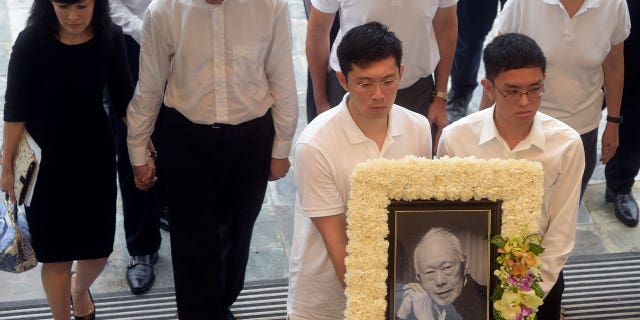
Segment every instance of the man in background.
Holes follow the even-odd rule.
[[[161,218],[160,192],[158,186],[145,192],[136,188],[134,181],[134,176],[130,161],[126,143],[127,129],[122,120],[109,107],[109,114],[113,133],[116,144],[118,177],[123,209],[124,225],[127,249],[131,259],[127,267],[126,276],[127,282],[132,293],[139,294],[147,292],[152,286],[155,280],[154,266],[158,259],[158,253],[161,243],[160,227],[164,226],[168,230],[168,222],[167,217]],[[130,70],[134,81],[138,81],[138,69],[143,16],[151,0],[110,0],[112,20],[123,29]]]

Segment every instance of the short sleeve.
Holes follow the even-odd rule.
[[[518,32],[518,26],[522,19],[518,15],[518,10],[521,5],[519,0],[511,0],[507,1],[504,7],[500,13],[497,19],[497,28],[499,34],[503,34],[515,32]]]
[[[344,213],[346,205],[342,199],[335,181],[328,159],[316,148],[305,143],[297,143],[294,152],[294,161],[293,166],[295,174],[296,186],[298,190],[299,201],[303,214],[308,217],[318,217],[329,216]]]
[[[621,0],[619,3],[616,14],[617,19],[617,23],[611,39],[611,46],[616,45],[622,43],[629,36],[631,27],[630,17],[627,3],[625,0]]]
[[[335,13],[339,10],[341,5],[341,1],[337,0],[311,0],[312,6],[318,10],[325,13]],[[370,0],[365,0],[368,1],[372,1]]]
[[[440,8],[447,8],[452,6],[456,4],[457,4],[458,0],[440,0],[438,6]]]

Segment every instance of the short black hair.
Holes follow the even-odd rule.
[[[486,47],[483,52],[483,60],[486,74],[485,76],[489,81],[493,82],[498,75],[502,72],[514,69],[529,68],[539,67],[544,75],[546,68],[546,60],[543,51],[533,39],[525,35],[517,33],[509,33],[495,37]]]
[[[393,56],[399,69],[401,65],[402,53],[402,43],[398,38],[395,33],[391,32],[387,25],[374,21],[353,28],[346,33],[337,49],[337,55],[342,73],[347,77],[348,73],[352,70],[354,64],[361,68],[365,68],[374,62],[380,61]]]
[[[38,33],[51,33],[55,36],[59,34],[60,26],[53,7],[52,2],[57,2],[72,5],[83,0],[34,0],[32,5],[30,14],[27,21],[27,27],[32,27],[36,29]],[[94,9],[90,25],[95,35],[101,37],[109,37],[111,34],[111,28],[112,20],[110,14],[110,9],[108,0],[94,0]]]

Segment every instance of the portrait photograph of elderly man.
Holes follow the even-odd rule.
[[[395,272],[395,310],[396,319],[407,320],[488,320],[488,285],[490,273],[489,259],[488,230],[489,223],[485,215],[454,214],[442,219],[433,219],[433,214],[410,214],[404,219],[399,219],[398,228],[407,232],[398,233],[396,265]],[[430,218],[429,222],[419,221],[426,217]]]

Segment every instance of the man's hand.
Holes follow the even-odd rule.
[[[428,121],[432,128],[436,127],[437,129],[434,136],[432,137],[433,141],[432,148],[432,154],[436,154],[436,151],[441,134],[443,128],[449,124],[446,109],[446,104],[444,100],[436,97],[434,97],[431,102],[428,109],[427,116]]]
[[[409,283],[403,287],[403,297],[401,305],[398,311],[397,316],[402,319],[406,319],[412,313],[417,320],[424,320],[433,319],[429,316],[431,313],[431,303],[426,303],[431,300],[427,293],[419,283]]]
[[[140,166],[133,166],[134,175],[135,175],[134,181],[137,188],[141,190],[146,191],[155,185],[157,178],[155,175],[155,164],[153,159],[149,158],[147,164]]]
[[[278,159],[272,158],[270,166],[269,181],[274,181],[284,177],[287,173],[290,167],[290,163],[288,158],[282,159]]]
[[[602,145],[600,161],[605,164],[615,155],[619,142],[619,138],[618,134],[619,124],[610,122],[607,122],[603,133],[601,145]]]

